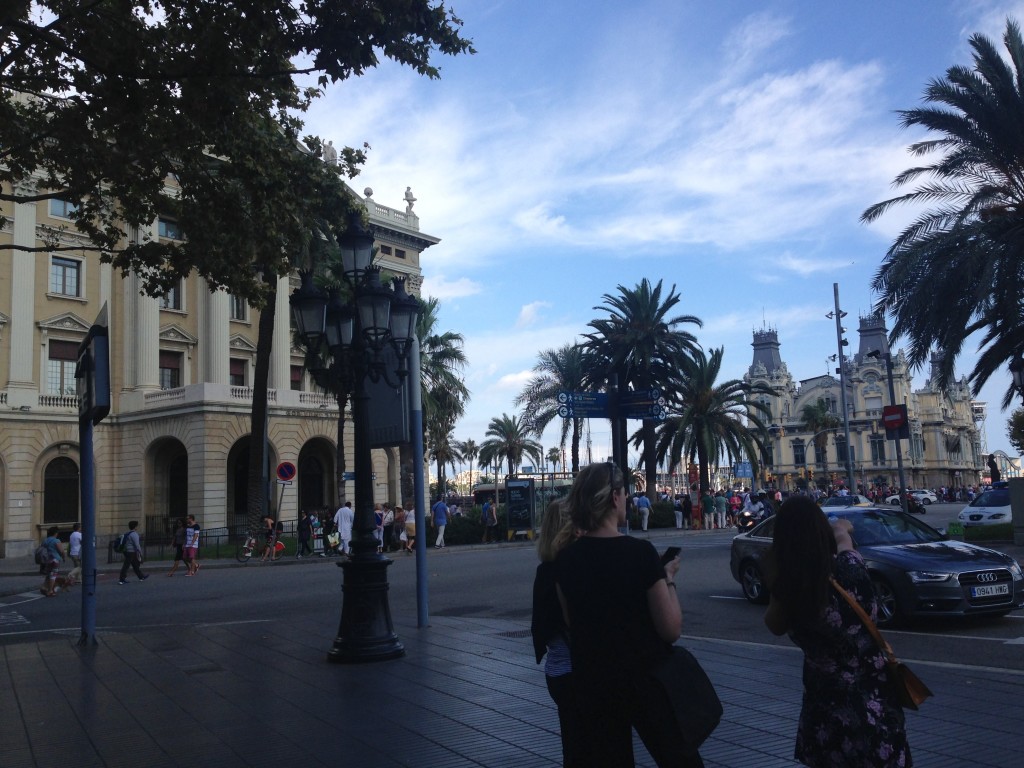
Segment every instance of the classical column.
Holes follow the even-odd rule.
[[[35,308],[34,310],[35,286],[34,280],[37,260],[48,258],[43,254],[14,250],[12,254],[10,339],[9,390],[23,389],[37,393],[39,388],[33,373]],[[30,203],[14,203],[13,242],[15,246],[36,247],[36,202]],[[36,193],[36,185],[31,179],[15,184],[15,194],[28,195]],[[12,405],[34,405],[30,401]]]
[[[200,323],[200,342],[202,349],[203,368],[201,372],[201,380],[206,382],[225,385],[229,383],[229,364],[230,360],[229,339],[230,313],[230,296],[223,290],[210,291],[205,279],[201,281],[204,288],[205,302],[204,310]]]
[[[288,276],[278,278],[276,293],[276,305],[273,337],[269,388],[281,391],[286,391],[290,389],[290,359],[291,339],[289,294],[290,286]]]

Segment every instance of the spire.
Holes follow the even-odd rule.
[[[750,376],[764,375],[771,376],[782,367],[777,330],[773,328],[763,328],[753,332],[753,357],[749,372]],[[760,372],[763,366],[764,373]]]
[[[890,352],[884,315],[873,313],[860,316],[858,330],[860,338],[858,352],[855,358],[857,363],[863,362],[867,353],[876,350],[883,354]]]

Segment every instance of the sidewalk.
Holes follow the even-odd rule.
[[[62,766],[306,766],[464,768],[475,766],[519,768],[557,766],[560,758],[557,717],[533,655],[526,622],[437,617],[429,628],[395,627],[408,653],[399,660],[354,666],[331,665],[325,660],[335,629],[320,616],[292,625],[268,622],[203,625],[104,636],[96,647],[79,649],[70,638],[0,647],[0,764],[6,768]],[[717,768],[770,768],[795,765],[790,758],[801,699],[801,654],[792,647],[684,638],[716,684],[725,709],[723,722],[701,750],[707,766]],[[1024,718],[1024,675],[918,662],[913,665],[937,694],[917,713],[908,713],[910,740],[917,767],[1019,766],[1020,724]],[[653,765],[637,742],[638,766]]]
[[[332,665],[325,660],[337,627],[337,616],[318,615],[286,625],[271,621],[197,625],[102,635],[97,646],[80,649],[76,636],[0,646],[0,767],[62,766],[218,766],[344,766],[348,768],[520,768],[557,766],[561,760],[556,714],[532,651],[527,621],[434,617],[427,629],[400,622],[395,627],[407,653],[402,659],[366,665]],[[793,646],[686,638],[680,640],[698,656],[718,690],[725,709],[723,722],[701,750],[708,768],[772,768],[797,765],[790,759],[801,701],[801,653]],[[911,746],[917,768],[1002,767],[1020,766],[1020,723],[1024,721],[1024,673],[907,660],[936,693],[919,712],[907,714]],[[35,587],[40,578],[31,574],[0,579],[0,590],[25,577]],[[637,765],[647,768],[654,765],[637,741]],[[680,535],[669,529],[655,537]]]

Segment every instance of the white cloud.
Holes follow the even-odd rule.
[[[820,272],[834,273],[841,269],[851,266],[851,262],[847,259],[831,259],[815,257],[800,257],[790,251],[775,258],[773,262],[778,268],[804,276]]]
[[[539,312],[543,309],[551,306],[550,302],[544,301],[536,301],[525,305],[521,308],[516,325],[521,328],[535,325],[539,319]]]
[[[475,295],[483,292],[483,286],[478,282],[465,277],[450,280],[444,275],[428,276],[424,278],[421,291],[422,295],[436,298],[442,301],[452,299]]]

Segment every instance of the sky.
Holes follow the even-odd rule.
[[[371,145],[367,161],[353,188],[373,187],[376,202],[404,210],[403,191],[411,186],[422,230],[442,240],[422,254],[423,295],[440,299],[439,329],[462,333],[468,363],[463,376],[472,396],[454,437],[481,443],[491,418],[519,413],[512,402],[532,376],[539,352],[581,339],[604,299],[647,278],[681,294],[678,313],[698,316],[704,327],[689,327],[705,350],[724,346],[723,379],[741,378],[752,361],[752,331],[767,327],[778,330],[782,358],[797,381],[830,372],[836,347],[833,284],[838,283],[852,351],[857,351],[857,316],[869,313],[875,300],[869,284],[894,236],[913,219],[913,209],[897,209],[868,227],[858,220],[865,207],[894,195],[891,183],[897,173],[917,163],[905,148],[924,134],[900,129],[896,111],[919,106],[924,87],[953,65],[970,65],[968,38],[979,31],[1000,43],[1007,16],[1024,20],[1024,1],[916,0],[827,3],[809,0],[635,0],[629,3],[600,0],[449,0],[477,54],[437,59],[442,77],[433,81],[389,62],[361,77],[332,86],[306,116],[307,130],[339,145]],[[985,446],[1012,454],[1000,405],[1009,372],[990,381],[978,397],[988,404]],[[599,461],[612,454],[607,421],[591,420],[592,456]],[[972,344],[957,363],[958,376],[970,373],[976,353]],[[541,440],[545,450],[558,444],[558,425],[549,426]],[[917,370],[912,386],[923,387],[928,371]]]

